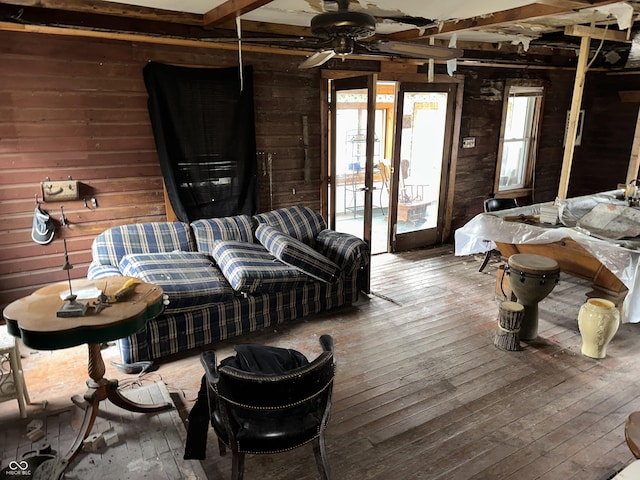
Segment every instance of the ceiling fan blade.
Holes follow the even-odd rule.
[[[325,63],[336,55],[335,50],[322,50],[314,53],[298,66],[299,69],[307,69],[316,67],[321,65]]]
[[[464,53],[463,49],[445,47],[433,45],[427,45],[411,43],[391,41],[381,41],[371,44],[370,49],[385,53],[407,56],[414,58],[426,59],[449,60],[456,58],[462,57]]]

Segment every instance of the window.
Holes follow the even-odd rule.
[[[533,176],[537,146],[537,138],[541,116],[544,87],[533,83],[524,84],[520,81],[508,81],[506,85],[501,134],[498,155],[497,176],[495,182],[495,193],[503,193],[508,196],[522,196],[532,193],[533,183]]]

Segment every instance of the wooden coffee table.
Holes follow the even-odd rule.
[[[149,405],[132,402],[118,391],[118,380],[104,379],[105,367],[99,344],[127,336],[144,328],[146,322],[163,311],[163,292],[159,286],[138,281],[129,295],[96,313],[91,306],[83,317],[58,317],[57,312],[63,304],[69,289],[69,282],[60,282],[40,289],[28,296],[13,302],[4,309],[3,315],[7,323],[9,334],[20,337],[26,346],[40,350],[56,350],[88,343],[88,371],[87,390],[83,396],[77,395],[72,398],[73,402],[85,409],[84,419],[77,437],[68,452],[61,460],[59,467],[61,474],[79,450],[92,429],[101,401],[107,399],[119,407],[133,412],[154,413],[174,407],[171,403]],[[109,277],[96,280],[72,280],[73,294],[80,294],[78,301],[94,303],[95,298],[82,299],[82,293],[97,289],[111,296],[122,287],[129,277]]]

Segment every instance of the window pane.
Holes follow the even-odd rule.
[[[499,182],[499,191],[524,188],[528,187],[527,166],[530,155],[530,148],[534,114],[543,91],[542,87],[526,87],[510,86],[504,128],[504,134]]]
[[[503,149],[503,153],[500,180],[500,190],[506,190],[524,187],[527,146],[527,142],[520,140],[505,142]]]
[[[508,103],[507,123],[505,130],[505,139],[521,139],[529,135],[530,129],[528,125],[531,111],[530,106],[534,99],[530,97],[510,97]]]

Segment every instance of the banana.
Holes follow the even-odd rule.
[[[120,289],[119,289],[113,294],[109,296],[109,303],[113,303],[117,302],[126,296],[134,290],[137,283],[134,278],[129,278],[125,282]]]

